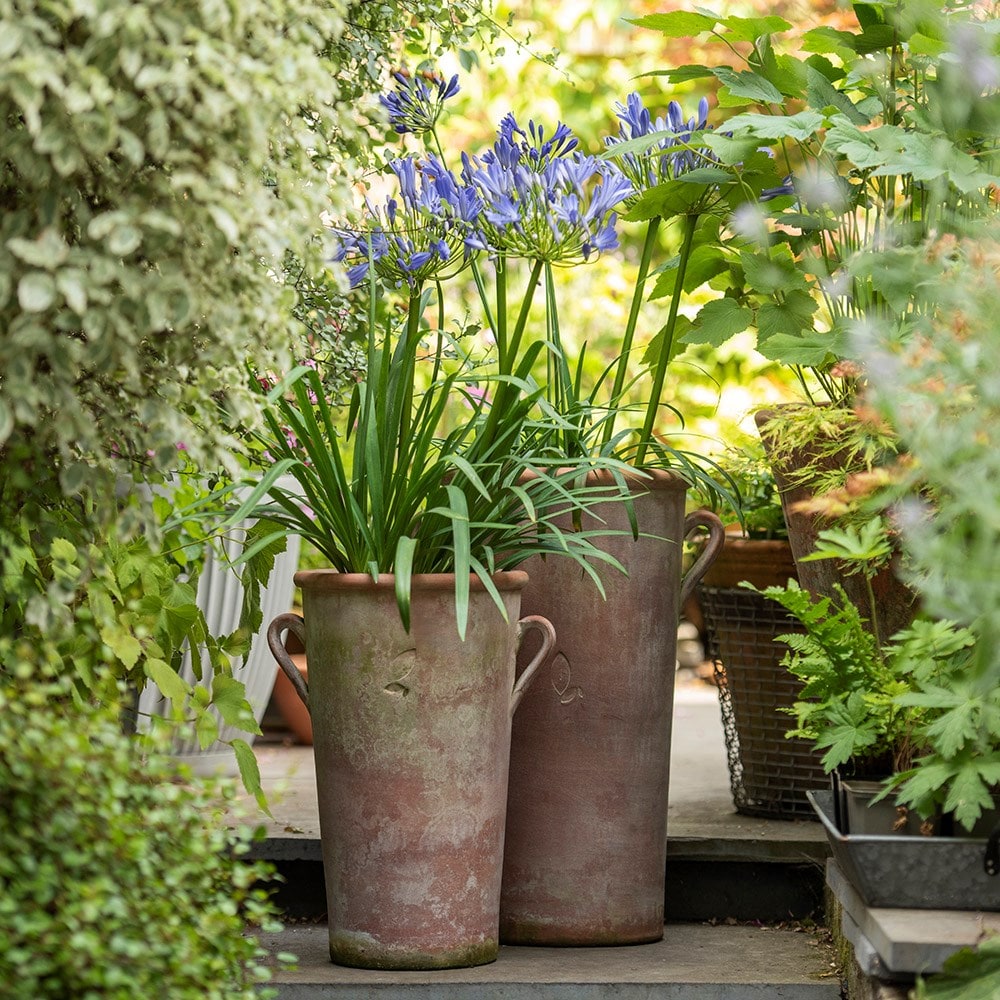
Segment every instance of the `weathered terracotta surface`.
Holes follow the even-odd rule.
[[[775,461],[773,431],[769,431],[768,424],[774,411],[762,410],[755,414],[755,421],[779,491],[783,512],[800,584],[813,595],[836,598],[835,584],[842,586],[851,601],[865,613],[869,600],[862,575],[858,573],[849,574],[839,560],[806,561],[805,557],[815,550],[819,532],[827,526],[821,518],[810,512],[797,509],[797,504],[814,499],[814,492],[809,485],[797,481],[795,473],[813,458],[806,449],[785,464]],[[917,611],[917,596],[897,575],[894,564],[890,563],[874,577],[872,584],[879,616],[878,627],[880,641],[884,643],[898,631],[911,623]],[[831,458],[829,467],[833,467],[835,459]]]
[[[487,591],[474,579],[466,642],[459,640],[454,617],[454,578],[445,574],[413,577],[411,632],[405,633],[397,611],[393,578],[309,570],[295,576],[303,591],[304,639],[309,665],[308,702],[312,716],[322,845],[328,905],[331,959],[340,964],[372,968],[435,968],[482,964],[497,958],[498,916],[511,716],[531,676],[514,685],[520,591],[527,579],[524,573],[496,574],[510,622],[505,623]],[[302,633],[301,618],[288,614],[273,622],[269,635],[273,651],[294,684],[297,679],[279,638],[284,629]],[[548,623],[531,623],[544,633],[546,651],[553,638]]]
[[[596,945],[648,942],[663,936],[667,801],[677,625],[680,605],[722,543],[722,526],[713,515],[684,517],[685,485],[677,479],[662,473],[634,503],[641,531],[660,538],[608,538],[600,543],[629,568],[628,577],[610,568],[601,570],[607,602],[580,569],[564,558],[535,559],[525,566],[531,576],[522,597],[522,610],[550,617],[557,631],[557,651],[522,704],[514,725],[501,913],[501,940],[512,943]],[[681,539],[697,522],[711,523],[715,539],[681,585]],[[602,503],[599,513],[613,528],[629,529],[622,502]]]

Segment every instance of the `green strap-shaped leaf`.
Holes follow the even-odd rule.
[[[459,635],[464,642],[467,628],[471,566],[471,547],[469,513],[465,494],[455,485],[449,483],[446,487],[449,499],[449,516],[451,520],[453,553],[456,579],[455,584],[455,610]]]
[[[417,548],[417,539],[404,535],[397,540],[393,567],[395,594],[399,611],[404,629],[408,632],[410,628],[411,588],[414,556]]]

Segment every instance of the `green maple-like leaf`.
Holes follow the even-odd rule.
[[[753,312],[728,297],[709,301],[699,312],[692,328],[683,339],[685,343],[706,343],[718,348],[727,342],[730,338],[748,328],[753,319]]]
[[[994,803],[990,790],[984,781],[980,772],[979,764],[975,759],[968,758],[963,760],[949,785],[943,807],[945,811],[953,812],[958,823],[967,830],[971,829],[984,810],[992,808]]]
[[[652,14],[634,18],[625,18],[628,22],[637,26],[658,31],[668,37],[677,38],[691,37],[714,28],[719,19],[711,14],[679,10]]]
[[[235,726],[247,732],[259,734],[260,729],[255,720],[252,708],[247,701],[244,683],[226,674],[219,674],[213,677],[212,686],[212,703],[227,724]]]
[[[916,1000],[996,1000],[1000,995],[1000,937],[988,937],[976,949],[966,948],[955,953],[946,960],[941,974],[917,981],[914,996]]]
[[[809,110],[786,116],[751,113],[746,113],[735,116],[726,122],[726,130],[738,135],[745,129],[759,139],[779,140],[785,138],[804,142],[815,136],[826,123],[824,115],[816,111]]]
[[[719,67],[713,70],[713,74],[727,89],[732,96],[759,103],[778,104],[782,102],[783,98],[781,93],[770,81],[756,73],[747,70],[737,71],[727,67]]]

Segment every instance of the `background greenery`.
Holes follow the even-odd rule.
[[[259,881],[272,875],[267,865],[240,860],[252,839],[249,830],[230,831],[221,812],[227,801],[223,790],[208,782],[191,787],[178,783],[175,769],[159,754],[143,756],[137,744],[123,735],[117,712],[106,707],[73,704],[65,687],[0,683],[0,947],[0,996],[12,1000],[59,1000],[88,997],[123,1000],[139,997],[168,997],[172,1000],[250,1000],[259,996],[258,985],[271,977],[252,931],[274,928],[277,914]]]

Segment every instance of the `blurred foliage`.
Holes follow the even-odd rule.
[[[787,533],[780,498],[771,468],[759,438],[747,436],[730,441],[727,448],[715,457],[720,479],[729,486],[738,499],[738,504],[720,503],[718,497],[698,498],[717,513],[727,528],[738,524],[745,537],[751,539],[786,539]]]
[[[262,369],[288,370],[297,358],[315,356],[333,389],[352,381],[359,362],[351,347],[352,308],[325,265],[324,215],[342,206],[371,144],[377,92],[402,44],[432,53],[444,47],[488,45],[496,29],[479,3],[463,0],[446,5],[420,0],[246,0],[236,5],[200,0],[168,5],[131,0],[0,0],[0,111],[6,124],[0,160],[0,672],[64,670],[81,696],[110,699],[119,683],[156,685],[176,707],[184,703],[204,745],[216,735],[210,700],[228,721],[256,730],[230,665],[256,631],[254,598],[275,554],[265,546],[242,569],[247,598],[240,628],[231,636],[210,636],[196,601],[198,573],[212,527],[171,521],[173,503],[184,504],[212,485],[204,470],[240,472],[243,441],[222,427],[252,427],[259,419],[256,395],[245,374],[248,356]],[[176,670],[187,645],[212,683],[193,692]],[[170,498],[146,489],[167,482]]]
[[[0,930],[0,996],[8,1000],[63,1000],[87,997],[122,1000],[138,997],[168,997],[172,1000],[244,1000],[275,995],[260,986],[272,977],[255,932],[276,930],[278,912],[259,883],[274,874],[264,863],[243,860],[254,837],[249,829],[227,830],[221,810],[233,800],[232,788],[205,781],[194,788],[179,782],[175,766],[158,752],[148,753],[123,736],[115,702],[103,707],[76,703],[67,685],[23,673],[16,678],[0,677]]]
[[[440,127],[446,162],[456,168],[461,150],[480,151],[492,141],[499,119],[512,110],[520,121],[535,120],[550,132],[560,120],[570,126],[590,153],[604,150],[604,137],[619,131],[612,106],[637,89],[654,114],[662,114],[670,100],[677,99],[688,114],[707,91],[690,83],[672,85],[656,71],[703,57],[703,48],[687,40],[662,39],[654,32],[636,30],[624,18],[653,12],[663,5],[604,0],[583,6],[565,0],[557,4],[528,0],[496,3],[494,19],[510,33],[499,37],[493,50],[470,67],[454,55],[436,62],[446,76],[458,71],[462,89]],[[729,437],[754,429],[749,413],[755,406],[788,400],[795,395],[787,371],[756,354],[750,334],[718,348],[690,347],[672,361],[663,398],[676,412],[664,407],[658,430],[676,446],[701,453],[717,453]],[[574,358],[584,349],[591,383],[618,355],[639,263],[643,231],[639,224],[619,223],[623,247],[582,269],[557,269],[561,333],[566,352]],[[652,342],[667,318],[669,297],[643,304],[631,373],[638,376],[644,365],[642,346]],[[662,225],[656,259],[668,262],[678,249],[681,226]],[[681,312],[693,315],[704,301],[706,292],[694,291],[681,305]],[[791,3],[783,6],[813,20],[817,15],[814,6]],[[531,316],[536,328],[544,328],[541,305]],[[751,2],[742,5],[749,15],[763,4]],[[714,109],[709,121],[719,121]]]

